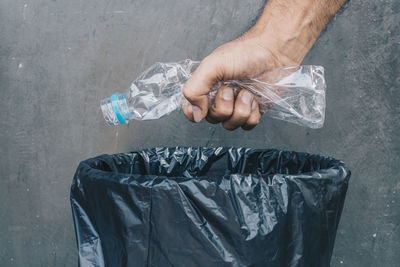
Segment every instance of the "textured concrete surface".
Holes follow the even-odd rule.
[[[222,127],[202,123],[195,125],[186,121],[180,112],[158,121],[140,122],[114,128],[105,126],[99,110],[99,101],[114,92],[125,90],[136,75],[156,61],[172,61],[186,58],[201,59],[219,45],[238,36],[251,27],[266,1],[214,0],[179,1],[175,0],[85,0],[54,1],[46,0],[2,0],[0,6],[0,266],[77,266],[77,255],[69,202],[69,188],[75,169],[80,161],[104,153],[123,152],[142,147],[186,145],[190,146],[242,146],[303,151],[333,156],[346,162],[352,170],[353,174],[337,237],[331,266],[396,266],[400,260],[400,139],[400,90],[399,60],[400,50],[400,0],[374,1],[351,0],[328,26],[306,58],[305,63],[325,65],[328,86],[326,123],[323,129],[311,130],[264,117],[260,126],[250,132],[226,132]]]

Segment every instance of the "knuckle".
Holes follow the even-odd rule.
[[[255,118],[249,118],[249,119],[246,123],[246,124],[254,127],[254,126],[258,125],[259,121],[259,119],[254,117]]]
[[[233,107],[230,107],[225,105],[221,105],[217,107],[212,108],[214,109],[213,111],[217,116],[230,117],[232,115],[233,111]]]
[[[251,130],[255,127],[257,126],[255,125],[246,125],[248,124],[244,125],[243,124],[242,129],[247,131]]]
[[[224,128],[229,131],[232,131],[236,129],[237,128],[227,123],[222,123],[223,128]]]
[[[210,116],[207,116],[206,119],[209,123],[214,124],[216,124],[220,122],[216,119]]]
[[[185,98],[189,100],[189,101],[194,99],[196,97],[196,93],[188,87],[186,86],[184,86],[183,90],[183,94]]]
[[[250,130],[257,126],[259,123],[259,117],[250,117],[248,121],[243,125],[242,124],[242,129],[246,130]]]
[[[236,116],[241,118],[245,118],[249,116],[250,116],[250,111],[248,109],[241,107],[236,107],[235,110],[235,114]]]

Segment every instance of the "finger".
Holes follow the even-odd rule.
[[[190,78],[185,84],[183,89],[183,93],[185,97],[192,105],[193,121],[198,122],[202,120],[207,115],[208,109],[208,94],[213,85],[219,80],[219,76],[220,70],[218,61],[212,57],[206,57],[200,64],[199,66]]]
[[[254,99],[252,103],[252,109],[251,114],[247,121],[242,127],[245,130],[250,130],[257,126],[261,117],[261,112],[260,114],[258,102]]]
[[[211,122],[212,123],[216,123],[228,120],[232,115],[233,111],[234,103],[234,94],[233,89],[226,86],[223,86],[218,89],[217,95],[216,95],[214,104],[209,109],[207,117],[206,116],[207,121]]]
[[[240,126],[244,125],[247,121],[249,118],[251,114],[251,104],[254,98],[253,94],[246,90],[241,90],[239,93],[235,103],[233,114],[227,121],[223,122],[223,127],[228,130],[234,130]]]
[[[193,117],[193,113],[192,106],[186,99],[183,99],[182,102],[183,102],[182,106],[182,110],[184,114],[190,121],[195,122]]]

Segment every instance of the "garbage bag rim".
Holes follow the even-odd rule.
[[[297,177],[300,175],[305,176],[310,176],[307,178],[318,178],[314,176],[319,174],[322,176],[327,170],[336,169],[342,169],[346,177],[346,173],[350,173],[349,169],[343,161],[336,159],[332,157],[304,152],[289,151],[274,149],[262,148],[264,149],[239,147],[195,147],[177,146],[175,147],[165,147],[167,148],[158,147],[138,149],[130,152],[111,154],[103,154],[86,160],[81,162],[92,174],[108,174],[112,173],[114,178],[127,178],[135,176],[140,176],[144,178],[173,178],[192,179],[190,178],[203,179],[212,178],[212,176],[203,176],[201,175],[193,177],[189,177],[182,175],[175,175],[171,176],[158,174],[149,174],[127,173],[120,173],[111,171],[103,170],[99,168],[96,168],[97,163],[105,158],[116,158],[120,156],[126,156],[131,157],[135,154],[146,153],[150,152],[155,153],[159,150],[161,151],[168,150],[185,150],[189,149],[194,150],[205,150],[210,149],[219,150],[223,152],[227,150],[241,150],[264,153],[265,152],[292,153],[309,157],[320,157],[320,159],[331,160],[332,162],[330,167],[311,171],[292,174]],[[274,176],[281,176],[284,178],[290,178],[291,174],[277,172],[269,175]],[[263,176],[256,173],[229,173],[229,175],[238,175],[245,176],[250,174],[256,177]],[[217,176],[223,176],[222,174]]]

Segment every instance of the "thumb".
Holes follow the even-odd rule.
[[[220,75],[218,74],[220,73],[217,61],[210,57],[206,57],[200,64],[199,66],[193,74],[185,84],[183,88],[183,94],[190,103],[192,105],[191,108],[185,108],[184,111],[185,114],[188,119],[198,122],[205,118],[208,112],[209,104],[208,96],[209,92],[214,85],[219,79]]]

